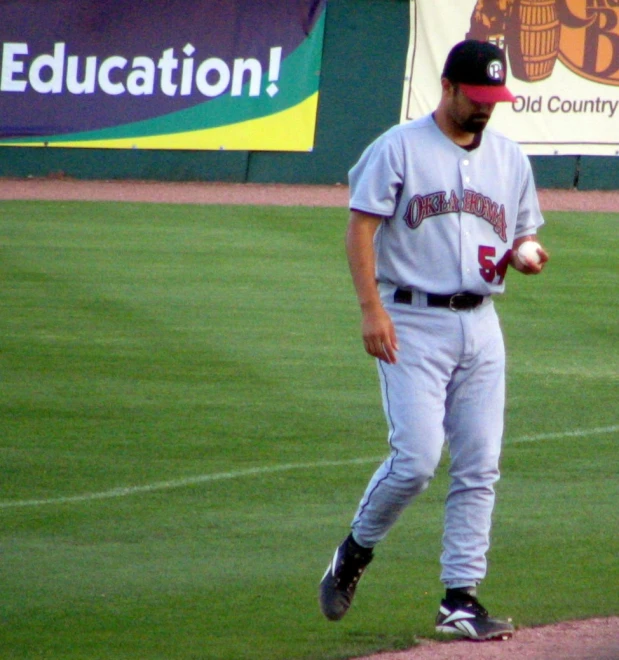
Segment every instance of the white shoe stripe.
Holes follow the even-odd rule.
[[[454,625],[470,638],[477,639],[478,636],[473,626],[467,621],[457,621]]]
[[[475,619],[475,614],[461,610],[457,610],[448,615],[444,622],[445,623],[451,623],[459,620],[466,619]],[[443,614],[446,614],[450,611],[448,610]]]
[[[335,572],[338,561],[339,551],[339,546],[335,551],[331,566],[331,570],[332,576],[335,576]]]
[[[327,568],[323,576],[321,581],[325,579],[325,578],[330,572],[333,577],[335,574],[335,569],[337,565],[338,557],[339,547],[338,547],[335,552],[332,561]]]

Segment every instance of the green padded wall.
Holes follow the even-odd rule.
[[[177,151],[17,148],[0,147],[0,177],[65,176],[81,179],[142,179],[180,181],[204,181],[325,184],[346,183],[348,170],[366,145],[381,132],[399,121],[403,79],[408,42],[409,0],[328,0],[320,96],[315,149],[309,153]],[[538,187],[570,189],[576,184],[583,189],[619,189],[619,157],[531,157]]]

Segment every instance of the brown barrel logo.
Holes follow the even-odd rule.
[[[559,56],[560,61],[567,67],[579,75],[595,81],[613,85],[619,85],[619,2],[615,0],[564,0],[557,2],[559,19],[562,23]]]
[[[506,50],[514,77],[527,82],[534,82],[550,77],[557,59],[579,76],[610,85],[619,85],[619,0],[478,0],[471,15],[470,28],[466,36],[470,38],[492,41]]]

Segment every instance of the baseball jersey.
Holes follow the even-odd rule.
[[[369,145],[349,173],[350,193],[350,208],[383,217],[374,238],[377,281],[431,293],[444,294],[467,291],[485,295],[503,292],[505,275],[514,239],[536,233],[543,222],[529,160],[516,143],[488,127],[482,133],[480,146],[470,151],[463,149],[443,134],[430,114],[414,121],[392,127]]]

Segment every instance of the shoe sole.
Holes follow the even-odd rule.
[[[481,636],[474,637],[461,630],[455,629],[450,626],[436,626],[436,632],[446,634],[476,641],[502,640],[505,641],[511,639],[513,636],[513,631],[509,630],[497,631]]]

